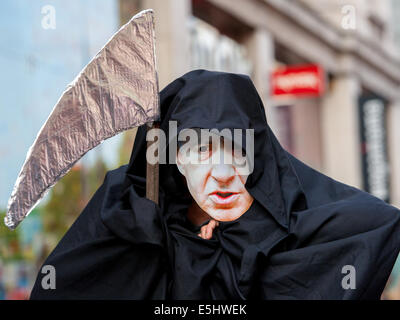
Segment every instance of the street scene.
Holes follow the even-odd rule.
[[[0,45],[1,87],[0,107],[0,300],[28,300],[41,266],[85,208],[103,182],[107,172],[129,164],[138,128],[126,130],[94,147],[72,166],[71,170],[57,182],[15,230],[10,230],[3,222],[15,183],[36,136],[66,88],[118,30],[140,11],[150,8],[154,10],[157,71],[159,90],[190,71],[200,69],[249,75],[261,99],[268,124],[283,149],[311,168],[342,183],[361,190],[395,207],[400,208],[400,71],[400,0],[107,0],[5,0],[0,3],[0,31],[4,39]],[[381,296],[381,300],[400,300],[400,259],[398,257]],[[208,237],[219,225],[216,221]]]

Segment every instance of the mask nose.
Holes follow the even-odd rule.
[[[228,164],[214,164],[211,172],[211,176],[220,184],[229,184],[234,179],[235,175],[234,169],[233,169],[232,165]]]

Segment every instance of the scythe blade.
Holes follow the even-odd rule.
[[[57,181],[63,177],[84,154],[105,140],[121,132],[159,119],[159,93],[155,54],[155,44],[153,11],[149,9],[138,13],[114,35],[65,90],[45,123],[40,130],[33,144],[30,148],[9,200],[5,222],[10,229],[14,229],[31,211]]]

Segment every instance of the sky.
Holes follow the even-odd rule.
[[[0,5],[0,68],[1,72],[0,83],[0,210],[5,208],[18,174],[26,157],[26,153],[35,139],[38,132],[66,87],[119,28],[119,13],[118,0],[45,0],[1,0]],[[91,163],[96,156],[101,155],[109,166],[113,167],[117,162],[117,149],[122,137],[118,136],[108,140],[87,154],[83,161]]]

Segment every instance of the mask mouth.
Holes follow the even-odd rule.
[[[228,205],[233,203],[239,197],[239,193],[235,192],[217,191],[210,193],[210,195],[209,195],[212,201],[218,205]]]
[[[213,192],[209,195],[216,195],[223,198],[226,198],[232,195],[237,194],[237,192],[221,191],[217,191]]]

